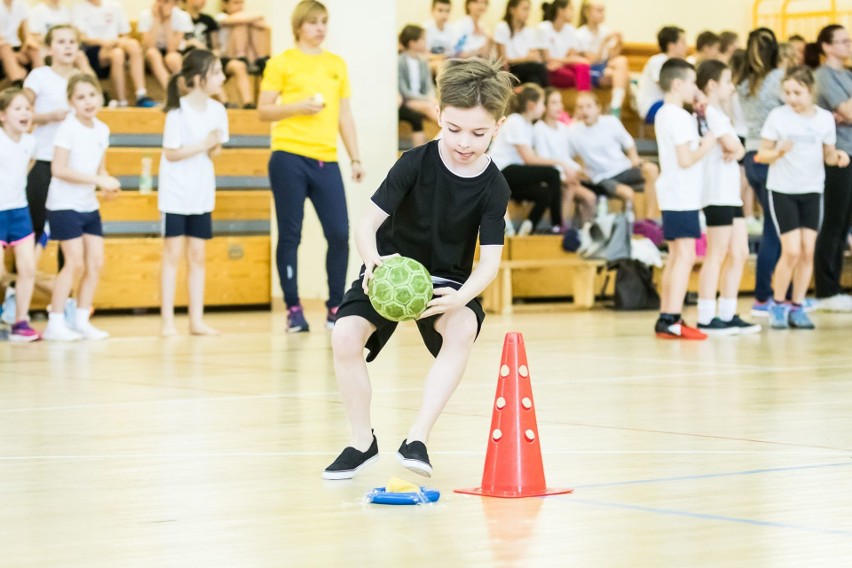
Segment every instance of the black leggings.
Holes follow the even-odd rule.
[[[402,122],[406,122],[410,124],[414,133],[424,132],[424,116],[420,113],[408,107],[403,104],[403,105],[399,107],[398,114],[398,120]]]
[[[515,201],[534,201],[534,206],[529,215],[529,219],[535,227],[541,219],[545,211],[549,208],[553,225],[561,227],[562,223],[561,209],[562,208],[560,172],[554,167],[550,166],[511,165],[501,171],[511,190],[511,199]]]
[[[44,232],[46,221],[46,203],[48,191],[52,177],[51,170],[51,162],[38,160],[35,163],[28,176],[27,185],[27,197],[29,210],[35,235],[35,242],[38,243]]]
[[[825,169],[826,173],[824,197],[824,210],[822,223],[815,246],[814,272],[816,296],[819,300],[842,293],[841,278],[843,260],[852,214],[852,168],[827,167]]]
[[[510,64],[509,71],[518,78],[521,83],[525,83],[530,82],[535,83],[543,87],[549,86],[549,74],[546,65],[542,63],[532,62],[527,62],[516,64]]]

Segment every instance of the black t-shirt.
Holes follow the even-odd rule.
[[[217,21],[210,15],[201,13],[198,18],[193,18],[194,32],[190,35],[195,39],[204,43],[208,49],[213,49],[212,39],[211,34],[219,31],[220,27]]]
[[[381,256],[397,253],[416,259],[428,269],[431,275],[462,283],[466,281],[472,270],[477,234],[481,245],[500,245],[504,243],[505,215],[511,190],[499,170],[492,162],[479,176],[469,178],[457,176],[441,161],[437,140],[403,153],[371,199],[382,210],[390,215],[377,231],[377,248]]]

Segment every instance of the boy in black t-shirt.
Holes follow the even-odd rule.
[[[510,194],[508,184],[485,152],[502,124],[513,78],[496,64],[479,60],[451,61],[438,79],[441,134],[439,139],[405,153],[389,172],[355,232],[356,246],[364,262],[361,274],[344,297],[332,335],[335,369],[352,431],[351,443],[323,473],[325,479],[347,479],[378,458],[377,441],[371,430],[370,415],[371,388],[366,363],[373,360],[391,336],[397,324],[380,317],[372,307],[365,292],[375,267],[382,265],[382,258],[397,254],[413,258],[424,264],[433,278],[435,296],[417,322],[422,339],[436,360],[426,376],[422,406],[396,456],[403,466],[428,477],[432,470],[425,444],[437,418],[460,381],[485,315],[477,297],[496,276],[501,259],[505,226],[504,218]],[[477,236],[481,245],[479,264],[472,268]],[[365,346],[370,352],[364,361]]]
[[[234,76],[243,108],[248,109],[255,109],[249,77],[247,63],[242,60],[220,56],[219,24],[213,17],[202,12],[207,0],[184,0],[183,5],[184,10],[188,12],[192,19],[195,31],[187,37],[189,46],[210,50],[220,57],[223,71],[228,79]],[[226,103],[224,90],[219,96]]]

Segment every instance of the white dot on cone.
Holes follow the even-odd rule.
[[[508,366],[509,365],[502,365],[500,371],[500,373],[501,377],[505,377],[509,375],[510,370]]]
[[[506,406],[506,402],[505,398],[501,397],[498,397],[496,401],[496,406],[498,409],[502,409]]]
[[[523,377],[527,377],[528,375],[528,369],[525,365],[521,365],[518,369],[518,373]]]
[[[534,441],[535,439],[535,434],[533,430],[528,428],[525,432],[525,437],[530,441]]]
[[[496,441],[500,440],[502,437],[502,431],[499,429],[495,429],[492,434],[492,438],[495,442]]]
[[[525,397],[522,400],[522,404],[524,408],[529,410],[532,406],[532,402],[529,398]]]

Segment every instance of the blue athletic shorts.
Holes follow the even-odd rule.
[[[685,238],[697,239],[701,237],[701,231],[699,210],[690,210],[688,211],[662,211],[662,215],[664,239],[668,241]]]
[[[212,238],[212,216],[210,212],[205,213],[189,215],[170,213],[162,213],[162,235],[167,238],[184,236],[208,240]]]
[[[80,212],[72,210],[60,210],[58,211],[48,211],[48,221],[50,225],[51,239],[59,241],[63,241],[78,238],[85,234],[97,236],[103,236],[103,229],[100,214],[98,210],[90,212]]]
[[[32,223],[28,207],[18,208],[19,209],[4,210],[0,211],[0,246],[4,247],[9,246],[13,247],[19,243],[34,235]]]
[[[600,83],[608,64],[607,60],[597,63],[590,65],[590,74],[591,78],[592,86],[596,88],[600,87]]]

